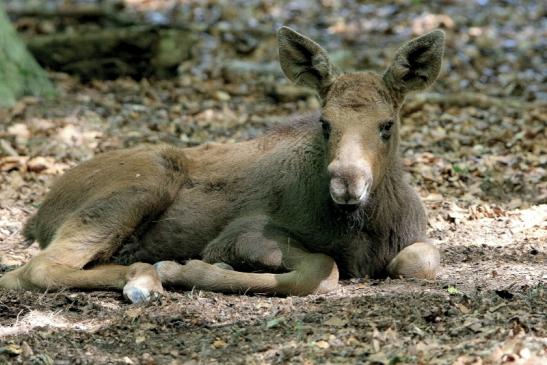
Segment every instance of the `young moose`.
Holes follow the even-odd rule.
[[[444,32],[434,31],[408,42],[399,49],[391,66],[381,75],[370,72],[339,73],[330,62],[326,52],[317,43],[284,26],[278,32],[280,64],[286,76],[297,84],[315,88],[322,100],[321,113],[295,120],[255,140],[230,145],[212,144],[182,149],[171,146],[148,146],[102,154],[69,171],[54,185],[37,213],[27,223],[23,234],[29,239],[38,241],[43,250],[28,263],[0,278],[0,288],[43,290],[67,288],[96,289],[111,288],[122,289],[125,296],[133,302],[143,301],[164,290],[162,285],[228,292],[253,292],[283,295],[304,295],[329,291],[336,287],[340,272],[344,277],[400,277],[434,278],[439,267],[439,252],[425,240],[426,216],[416,193],[404,182],[398,154],[399,138],[399,113],[406,94],[429,86],[438,77],[444,46]]]

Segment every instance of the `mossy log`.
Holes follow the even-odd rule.
[[[109,28],[93,32],[69,33],[63,33],[31,37],[25,40],[29,49],[40,63],[52,69],[78,75],[84,79],[109,79],[124,76],[139,78],[152,75],[166,76],[174,72],[181,62],[191,57],[191,49],[195,42],[195,38],[189,30],[166,28],[150,25],[137,25],[119,28]]]

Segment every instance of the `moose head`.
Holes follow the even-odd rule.
[[[382,75],[371,72],[340,72],[330,61],[326,51],[315,42],[287,27],[282,27],[278,32],[280,64],[286,76],[297,84],[315,89],[322,100],[321,119],[323,133],[328,152],[327,163],[330,180],[330,194],[335,203],[341,205],[361,205],[365,203],[370,194],[382,181],[384,175],[395,161],[399,140],[399,111],[406,94],[413,91],[421,90],[432,84],[439,74],[444,47],[444,33],[439,29],[412,40],[405,44],[398,50],[392,63]]]

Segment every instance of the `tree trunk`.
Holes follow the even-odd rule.
[[[2,6],[0,6],[0,106],[12,106],[18,98],[24,95],[30,95],[50,97],[55,95],[55,90],[44,71],[27,50],[23,42],[20,40],[10,22]]]

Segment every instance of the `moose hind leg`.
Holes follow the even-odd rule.
[[[437,273],[440,267],[440,255],[438,249],[429,243],[423,242],[417,242],[406,247],[398,253],[392,261],[388,265],[387,269],[390,276],[394,278],[405,277],[411,277],[423,279],[435,279]]]
[[[123,289],[127,298],[134,302],[145,300],[155,293],[163,292],[159,276],[151,264],[136,263],[130,266],[114,265],[102,265],[87,269],[83,268],[94,262],[107,262],[129,234],[139,225],[143,216],[152,216],[161,211],[167,203],[166,199],[142,189],[137,191],[129,189],[109,196],[103,199],[96,199],[77,211],[58,228],[50,244],[27,264],[0,277],[0,288],[36,290],[56,290],[65,288],[88,289]]]
[[[66,288],[85,289],[123,289],[124,296],[132,302],[139,302],[147,300],[163,291],[160,279],[152,265],[143,263],[135,263],[129,266],[106,264],[87,269],[82,269],[85,265],[111,248],[113,238],[106,234],[101,234],[100,230],[81,230],[76,232],[63,226],[49,246],[20,268],[6,274],[0,278],[0,288],[34,290],[38,291],[57,290]]]

